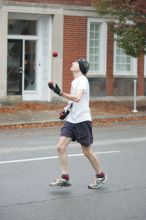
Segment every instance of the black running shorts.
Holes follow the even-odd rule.
[[[70,137],[73,140],[71,141],[76,141],[80,143],[82,146],[89,147],[93,142],[92,126],[92,122],[90,121],[86,121],[78,123],[71,123],[67,121],[63,124],[65,125],[61,128],[61,132],[60,136]]]

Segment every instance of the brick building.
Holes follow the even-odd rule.
[[[34,100],[51,101],[57,97],[48,90],[47,81],[52,80],[59,84],[62,89],[68,93],[73,75],[69,71],[72,61],[80,57],[86,57],[90,62],[90,70],[88,75],[91,91],[91,97],[95,98],[102,97],[128,97],[133,95],[133,80],[137,79],[138,96],[142,97],[146,96],[146,57],[142,56],[137,59],[127,56],[124,52],[114,40],[114,37],[108,26],[108,22],[105,18],[98,16],[95,9],[92,5],[90,0],[19,0],[15,1],[11,0],[1,0],[0,3],[0,100],[4,100],[10,98],[22,98],[22,100]],[[58,51],[59,55],[56,59],[52,57],[52,51]]]

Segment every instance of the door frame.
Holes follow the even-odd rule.
[[[50,101],[51,99],[51,93],[49,89],[48,90],[47,82],[51,79],[52,75],[52,71],[54,64],[54,62],[52,65],[52,59],[51,52],[53,48],[52,43],[52,28],[53,22],[52,15],[50,14],[35,14],[19,13],[15,13],[15,14],[10,12],[8,15],[8,21],[9,19],[30,20],[35,20],[37,23],[37,31],[35,35],[7,35],[7,39],[13,39],[32,40],[36,40],[37,43],[36,48],[36,77],[37,82],[36,89],[35,91],[24,91],[24,89],[23,88],[22,100],[27,101],[39,100],[42,101]],[[63,68],[61,64],[60,69]],[[55,61],[55,65],[56,67],[56,63]],[[58,78],[58,73],[57,76]]]

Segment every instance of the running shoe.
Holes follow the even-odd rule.
[[[99,179],[99,177],[95,177],[90,185],[88,185],[88,188],[91,189],[97,189],[98,188],[107,181],[107,177],[105,174],[104,177],[100,177]]]
[[[56,178],[53,182],[49,184],[51,187],[59,187],[57,188],[66,187],[70,187],[71,185],[70,181],[62,178],[60,177],[61,178]]]

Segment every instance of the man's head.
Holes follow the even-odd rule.
[[[77,61],[79,65],[79,68],[83,75],[86,75],[89,69],[89,64],[87,60],[82,58],[78,59]]]
[[[81,58],[77,60],[72,63],[71,71],[74,72],[78,72],[79,71],[84,75],[86,75],[89,69],[89,64],[87,60],[82,58]]]

